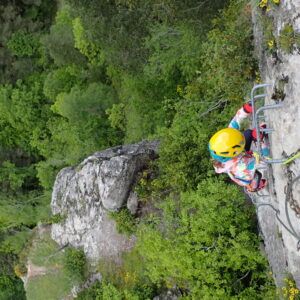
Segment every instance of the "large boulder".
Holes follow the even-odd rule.
[[[122,207],[126,207],[128,197],[132,198],[131,190],[136,178],[137,173],[147,166],[149,161],[157,158],[158,142],[148,142],[144,141],[136,144],[121,146],[108,149],[94,154],[86,159],[76,167],[70,167],[62,169],[57,176],[53,190],[51,205],[52,213],[59,214],[64,217],[64,220],[58,224],[53,224],[51,234],[52,238],[61,245],[69,244],[75,247],[82,247],[88,258],[95,261],[103,257],[117,257],[122,252],[130,249],[134,243],[134,236],[129,238],[119,234],[116,230],[115,222],[108,215],[109,211],[117,211]]]

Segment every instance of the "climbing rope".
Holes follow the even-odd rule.
[[[295,160],[295,159],[300,157],[300,151],[297,151],[299,152],[295,152],[297,153],[295,154],[290,155],[290,157],[286,159],[283,163],[284,164],[288,164]]]

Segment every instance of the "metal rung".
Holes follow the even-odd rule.
[[[265,128],[260,128],[260,132],[270,133],[276,131],[272,128],[267,128],[263,129]]]
[[[274,164],[279,164],[283,163],[286,159],[268,159],[263,161],[267,162],[265,163]]]
[[[257,167],[257,170],[266,170],[269,168],[266,166],[261,165]]]
[[[273,85],[268,83],[266,84],[259,84],[254,86],[251,91],[251,99],[255,100],[254,99],[254,94],[255,90],[259,89],[260,88],[271,86]]]
[[[256,192],[257,196],[261,198],[268,197],[269,197],[269,195],[263,194],[259,192]],[[269,201],[265,202],[262,203],[269,203]],[[256,203],[259,204],[261,203]]]
[[[254,99],[263,98],[267,96],[267,94],[261,94],[254,96]]]
[[[267,110],[275,108],[279,108],[283,107],[283,103],[277,103],[279,104],[275,104],[267,105],[263,106],[258,109],[257,110],[255,114],[257,115],[261,112],[265,110]]]
[[[283,103],[268,105],[263,106],[255,110],[255,100],[258,99],[268,96],[267,95],[266,93],[255,95],[254,94],[257,89],[272,86],[272,84],[260,84],[255,86],[254,86],[251,91],[251,101],[253,109],[253,114],[252,127],[256,129],[257,135],[257,150],[259,154],[262,158],[264,162],[269,164],[278,163],[282,163],[286,160],[284,159],[264,159],[264,157],[262,154],[260,142],[261,140],[259,132],[271,133],[275,130],[272,128],[260,128],[259,125],[259,120],[264,119],[264,115],[258,115],[261,113],[265,111],[266,110],[283,107]]]

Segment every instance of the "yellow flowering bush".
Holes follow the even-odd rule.
[[[269,40],[268,43],[268,47],[269,49],[273,49],[275,44],[274,40]]]
[[[262,81],[260,73],[257,71],[255,71],[255,83],[259,84],[263,82]]]
[[[277,47],[277,45],[276,41],[274,37],[270,38],[272,39],[267,40],[267,53],[271,54],[276,51]]]
[[[179,95],[182,96],[183,96],[184,92],[183,94],[183,89],[181,85],[177,85],[177,86],[176,90]]]
[[[128,271],[124,273],[124,275],[123,280],[125,285],[128,286],[133,286],[137,283],[138,279],[136,273],[137,272],[128,272]]]
[[[272,10],[271,9],[271,5],[273,4],[278,5],[280,4],[280,0],[261,0],[258,5],[260,8],[265,9],[266,9],[266,11]]]
[[[284,299],[291,300],[293,300],[300,299],[299,290],[296,286],[294,281],[290,279],[286,278],[284,281],[286,282],[286,286],[282,288],[282,291]]]

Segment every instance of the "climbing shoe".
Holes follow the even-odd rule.
[[[260,183],[255,187],[252,186],[252,182],[250,185],[246,187],[247,191],[251,193],[260,191],[261,190],[265,188],[267,184],[267,180],[266,179],[262,179],[258,182]]]

